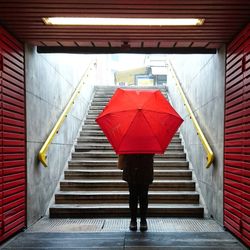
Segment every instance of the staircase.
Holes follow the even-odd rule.
[[[64,173],[64,179],[60,183],[60,190],[55,195],[55,204],[50,207],[50,218],[56,218],[111,217],[120,217],[129,216],[128,201],[128,190],[127,183],[122,180],[122,171],[116,168],[117,158],[111,146],[95,121],[95,119],[108,102],[114,91],[114,87],[97,87],[95,93],[90,109],[75,147],[75,151],[72,155],[72,159],[68,164],[68,168]],[[186,160],[186,156],[178,133],[176,133],[164,155],[156,155],[154,161],[154,181],[149,190],[149,203],[148,216],[167,217],[203,217],[203,208],[199,203],[199,194],[195,189],[195,183],[192,179],[192,172],[189,168],[189,164]],[[162,89],[162,93],[166,95],[165,89]]]

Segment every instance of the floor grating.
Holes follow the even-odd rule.
[[[28,232],[124,232],[128,231],[129,219],[125,218],[118,218],[110,219],[106,218],[94,219],[51,219],[45,216],[32,226],[27,229]],[[212,219],[172,218],[148,218],[148,231],[151,232],[223,232],[224,230],[221,226]]]

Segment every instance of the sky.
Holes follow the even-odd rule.
[[[111,56],[112,64],[112,68],[118,71],[120,71],[137,68],[143,67],[145,66],[144,62],[145,58],[145,55],[137,54],[114,54]]]

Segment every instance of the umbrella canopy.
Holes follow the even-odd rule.
[[[104,109],[99,115],[96,120],[116,152],[116,154],[152,154],[156,153],[163,154],[164,152],[183,120],[173,108],[159,90],[148,90],[126,89],[122,89],[118,88]]]

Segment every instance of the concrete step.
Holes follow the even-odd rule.
[[[100,127],[97,123],[94,123],[90,125],[91,124],[85,124],[84,122],[84,126],[83,124],[81,132],[89,131],[94,132],[92,131],[97,131],[97,133],[103,133]],[[177,134],[175,135],[179,135],[179,131],[175,133]]]
[[[110,93],[102,93],[104,94],[95,93],[94,98],[93,96],[93,101],[98,101],[96,102],[101,101],[103,100],[106,101],[113,97],[114,93],[108,92]]]
[[[106,98],[110,98],[114,95],[115,91],[116,90],[112,90],[110,91],[96,91],[94,95],[94,98],[92,99],[96,100],[94,99],[98,100],[104,98],[104,99]],[[161,92],[167,99],[167,91],[161,91]]]
[[[80,204],[71,205],[67,204],[65,205],[59,204],[53,205],[50,209],[50,218],[84,218],[89,217],[87,218],[100,217],[129,217],[129,211],[128,204],[126,203],[124,204],[84,204],[78,205]],[[204,212],[203,207],[197,204],[149,204],[148,211],[148,217],[197,217],[202,218]]]
[[[95,150],[88,152],[76,152],[72,153],[72,157],[73,161],[75,159],[92,158],[97,159],[102,158],[104,159],[109,158],[113,158],[117,159],[117,156],[113,150],[108,151],[104,152]],[[177,159],[186,159],[186,154],[183,152],[169,151],[171,152],[165,152],[165,153],[161,155],[158,154],[153,158],[158,159]]]
[[[89,110],[88,113],[88,115],[95,115],[97,118],[98,114],[99,116],[100,110]]]
[[[109,102],[109,101],[112,97],[114,95],[112,95],[108,94],[110,95],[96,96],[95,94],[92,100],[92,103],[101,102]]]
[[[100,90],[102,89],[98,90],[99,89],[95,90],[95,95],[101,95],[106,94],[113,95],[115,91],[117,88],[112,88],[114,89],[110,89]]]
[[[118,169],[114,169],[110,168],[112,169],[73,169],[65,170],[64,172],[65,180],[78,180],[91,178],[98,179],[117,179],[121,180],[122,178],[122,171]],[[192,171],[190,170],[173,170],[155,169],[154,172],[154,179],[157,180],[192,180]]]
[[[79,137],[78,137],[77,141],[79,144],[83,143],[90,142],[90,141],[94,143],[108,143],[108,140],[106,136],[81,136]],[[173,137],[175,138],[172,138],[171,142],[174,143],[181,143],[181,139],[179,138]]]
[[[113,91],[113,93],[109,92],[108,93],[104,92],[102,93],[95,93],[93,100],[93,102],[97,102],[102,101],[100,102],[104,101],[108,102],[112,97],[114,93]],[[167,99],[167,92],[165,91],[161,93],[164,95]]]
[[[85,122],[82,128],[82,131],[89,130],[87,131],[91,130],[98,131],[102,131],[100,127],[97,123],[92,125],[86,125]]]
[[[95,143],[87,142],[83,144],[77,144],[75,147],[75,152],[85,152],[93,150],[113,150],[113,148],[110,143]],[[183,151],[183,145],[175,143],[170,143],[168,147],[167,146],[167,151],[177,150],[179,151]]]
[[[98,86],[98,88],[97,89],[95,85],[95,93],[105,93],[114,91],[119,88],[122,89],[133,89],[137,90],[135,89],[144,90],[149,89],[160,90],[162,92],[166,92],[167,90],[165,86]]]
[[[101,170],[110,169],[114,170],[118,169],[116,165],[111,166],[107,165],[94,165],[96,166],[90,165],[86,165],[86,164],[83,166],[79,164],[70,164],[69,162],[68,167],[68,169],[73,170]],[[187,170],[188,168],[188,166],[183,166],[173,165],[171,166],[154,166],[154,170]]]
[[[104,136],[104,134],[102,130],[101,130],[99,126],[97,129],[96,129],[90,126],[84,125],[81,132],[80,131],[80,136]],[[174,136],[175,137],[179,138],[180,137],[180,133],[178,132],[176,132]],[[88,129],[89,128],[91,129]]]
[[[87,178],[89,179],[75,180],[62,180],[60,183],[60,190],[63,191],[102,191],[127,190],[128,186],[126,182],[122,180],[110,179],[105,179],[99,180],[95,179],[91,179]],[[191,180],[178,180],[180,181],[172,180],[154,180],[153,184],[150,187],[151,190],[177,191],[195,191],[195,182]]]
[[[97,102],[100,101],[104,101],[108,102],[112,97],[114,93],[95,93],[94,98],[93,96],[93,101]]]
[[[110,98],[111,100],[112,95],[106,96],[108,95],[102,96],[96,96],[96,94],[92,100],[93,103],[98,102],[109,102]]]
[[[89,111],[96,111],[96,110],[100,112],[105,108],[108,103],[109,102],[100,102],[96,103],[93,103],[89,109]]]
[[[91,107],[98,106],[106,106],[108,102],[104,101],[102,102],[93,102],[91,103]]]
[[[112,97],[113,96],[113,92],[112,94],[110,93],[104,93],[102,94],[95,94],[92,100],[92,103],[104,102],[108,103]],[[168,100],[167,93],[162,93],[167,100]]]
[[[80,131],[80,136],[104,136],[104,134],[102,130],[100,129],[96,129],[96,131],[93,127],[93,129],[86,129],[84,125],[83,128],[81,132]],[[174,136],[174,137],[178,137],[178,138],[180,137],[180,133],[178,132],[176,132]]]
[[[102,160],[98,159],[94,160],[80,159],[82,160],[73,160],[69,161],[68,166],[69,169],[76,169],[96,167],[109,168],[117,168],[117,160]],[[187,161],[183,160],[178,160],[174,161],[170,160],[154,160],[154,167],[159,167],[167,169],[175,169],[179,168],[184,169],[188,168],[189,164]]]
[[[88,111],[88,114],[92,114],[93,116],[93,114],[98,115],[101,113],[106,106],[107,105],[101,105],[103,106],[94,105],[96,106],[91,106]]]
[[[136,89],[140,90],[153,89],[163,91],[163,92],[166,91],[166,87],[164,86],[95,86],[95,93],[105,93],[114,91],[119,88],[122,89],[133,89],[137,90]]]
[[[85,118],[84,124],[90,124],[88,123],[92,124],[91,123],[95,124],[96,120],[96,118],[97,118],[99,114],[95,114],[97,115],[87,115],[86,120]]]
[[[91,105],[89,109],[89,111],[98,110],[100,112],[104,109],[105,105],[99,106],[95,106],[97,105],[93,106]]]
[[[98,118],[99,112],[98,114],[92,115],[87,115],[86,119],[84,121],[86,125],[86,122],[96,121],[97,116]]]
[[[91,111],[98,110],[100,112],[105,108],[108,102],[95,102],[97,103],[92,103],[92,104],[89,110]]]
[[[82,131],[81,129],[82,133],[84,131],[99,131],[103,132],[100,127],[97,123],[93,125],[86,125],[85,122],[83,126],[82,127]]]
[[[80,132],[80,137],[84,137],[88,136],[99,137],[99,136],[103,137],[105,136],[102,130],[87,130],[85,129]],[[180,137],[179,133],[177,133],[172,137],[175,138],[180,138]]]
[[[110,102],[108,101],[112,98],[113,94],[114,93],[105,93],[101,94],[95,94],[93,100],[92,99],[92,104],[94,104],[100,102],[107,102],[105,103]],[[166,97],[167,100],[167,97],[166,92],[165,93],[161,93]]]
[[[111,86],[114,87],[109,89],[97,88],[95,86],[95,94],[108,93],[114,93],[118,87],[119,86]]]
[[[129,196],[129,191],[105,191],[107,192],[90,191],[76,192],[78,191],[70,192],[65,192],[61,191],[55,194],[55,204],[89,204],[116,203],[124,203],[128,202]],[[199,194],[196,192],[191,192],[185,191],[181,192],[161,191],[149,191],[149,203],[173,204],[199,204]]]
[[[94,105],[92,104],[88,111],[88,113],[94,111],[99,112],[97,113],[101,113],[107,105],[108,103],[107,101],[106,103],[101,105],[97,104]]]
[[[81,132],[80,131],[80,136],[104,136],[104,134],[102,130],[100,129],[95,129],[97,130],[93,129],[89,129],[83,128]]]
[[[95,111],[99,111],[99,112],[103,111],[103,110],[106,106],[108,103],[109,102],[96,102],[98,103],[93,103],[89,109],[89,111],[92,111],[90,112]]]

